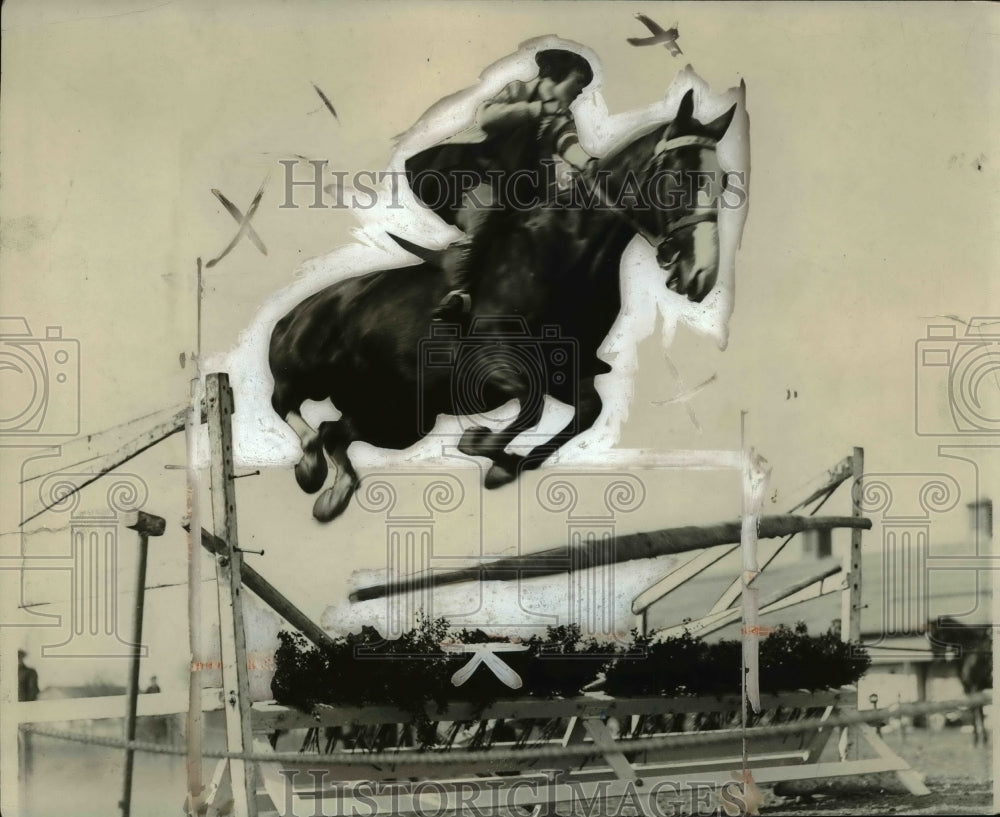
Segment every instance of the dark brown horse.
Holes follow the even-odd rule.
[[[302,301],[276,324],[271,337],[269,361],[274,380],[272,407],[299,435],[304,455],[294,470],[300,487],[309,494],[321,490],[329,473],[325,453],[336,471],[334,482],[315,501],[314,517],[327,522],[343,511],[359,483],[347,452],[354,440],[393,450],[409,447],[428,434],[438,415],[466,415],[491,411],[515,399],[520,403],[516,418],[499,432],[477,427],[464,433],[458,449],[493,461],[484,483],[489,489],[513,481],[521,470],[535,468],[597,419],[603,407],[593,379],[611,369],[595,355],[621,311],[619,264],[627,245],[639,233],[656,248],[667,287],[699,303],[715,285],[719,262],[717,207],[727,179],[718,165],[716,146],[728,129],[736,106],[708,125],[693,118],[693,92],[686,93],[674,121],[651,128],[593,164],[573,189],[531,208],[498,210],[474,237],[471,255],[473,309],[469,333],[447,325],[432,335],[431,313],[449,288],[440,254],[399,242],[425,260],[413,266],[377,271],[337,282]],[[561,431],[523,457],[505,452],[507,445],[541,420],[546,394],[575,408],[575,416]],[[303,401],[330,399],[342,416],[313,430],[300,414]]]
[[[953,656],[952,662],[965,694],[971,695],[993,687],[992,627],[988,625],[968,625],[950,617],[942,617],[931,622],[929,630],[932,651],[936,660],[945,660]],[[985,728],[983,705],[972,707],[973,735],[973,745],[988,744],[988,734]]]

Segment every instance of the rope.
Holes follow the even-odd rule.
[[[377,763],[444,765],[481,761],[532,760],[561,757],[600,757],[605,753],[593,744],[562,746],[536,746],[530,749],[494,751],[488,750],[409,751],[356,754],[342,752],[323,755],[304,755],[297,753],[232,752],[221,750],[203,750],[202,757],[313,766],[322,765],[348,765],[367,766]],[[746,729],[748,738],[776,735],[793,735],[820,728],[832,728],[864,724],[899,717],[978,707],[991,703],[993,693],[983,692],[964,698],[941,702],[898,704],[882,709],[848,713],[824,719],[804,719],[798,722]],[[90,745],[163,755],[186,756],[187,748],[183,747],[94,736],[68,731],[26,726],[20,728],[28,733]],[[614,747],[623,752],[642,752],[674,747],[686,747],[730,740],[734,737],[732,731],[718,732],[711,731],[669,735],[653,738],[614,740]]]

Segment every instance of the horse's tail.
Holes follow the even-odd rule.
[[[387,235],[403,249],[419,258],[423,261],[441,267],[441,260],[446,250],[437,250],[424,247],[387,231]]]

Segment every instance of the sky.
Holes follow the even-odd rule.
[[[1000,311],[995,272],[997,223],[998,13],[986,4],[718,4],[449,4],[447,17],[432,3],[104,3],[101,7],[7,2],[4,11],[0,314],[27,319],[36,338],[55,325],[80,366],[49,393],[62,436],[8,435],[0,449],[5,655],[16,645],[30,647],[44,683],[71,683],[84,676],[125,677],[122,660],[43,657],[40,649],[68,638],[71,515],[47,514],[20,531],[21,477],[72,464],[67,430],[91,434],[186,401],[196,359],[232,370],[237,399],[240,465],[262,472],[237,482],[241,545],[266,551],[247,559],[313,617],[330,625],[351,626],[368,614],[346,605],[347,590],[384,567],[389,519],[357,502],[340,520],[319,526],[287,466],[291,439],[266,407],[266,373],[253,344],[287,295],[342,273],[344,257],[368,264],[384,251],[353,248],[361,221],[346,209],[282,208],[282,158],[318,157],[346,171],[386,169],[399,156],[394,142],[443,98],[505,75],[522,42],[550,34],[584,45],[600,60],[599,86],[581,103],[596,150],[613,123],[675,105],[688,63],[704,83],[706,111],[745,81],[750,153],[750,206],[735,262],[729,322],[697,321],[697,311],[668,300],[659,315],[638,312],[666,294],[626,289],[627,310],[649,334],[621,347],[636,371],[616,384],[630,404],[616,443],[622,449],[738,449],[745,411],[745,439],[771,466],[768,507],[783,512],[854,446],[865,447],[866,469],[891,483],[945,473],[956,488],[932,515],[932,543],[954,543],[967,533],[965,502],[996,491],[998,436],[958,430],[948,409],[947,368],[926,366],[924,348],[962,348],[957,340],[927,340],[928,325],[953,326]],[[457,459],[406,464],[403,456],[389,470],[407,502],[421,482],[442,471],[462,484],[463,504],[435,526],[435,555],[453,557],[533,550],[565,541],[568,519],[531,509],[551,469],[497,492],[482,492],[477,465]],[[167,534],[152,544],[148,581],[148,606],[149,653],[143,670],[178,688],[187,678],[186,572],[184,441],[178,436],[122,467],[149,494],[145,508],[168,519]],[[633,470],[646,499],[613,520],[619,532],[730,520],[741,512],[740,482],[731,472]],[[265,192],[252,223],[268,250],[266,257],[245,239],[205,275],[199,310],[195,260],[217,257],[237,228],[211,191],[218,188],[244,212],[263,183]],[[132,533],[120,530],[116,576],[120,631],[127,632],[135,565]],[[681,56],[624,42],[643,33],[636,10],[680,29]],[[662,559],[617,574],[616,606],[669,567]],[[511,610],[510,595],[469,600],[457,593],[441,603],[454,609]],[[76,516],[106,510],[107,491],[101,483],[84,490]],[[982,416],[996,420],[996,365],[987,363]],[[515,606],[546,622],[545,592],[528,589]],[[261,614],[249,627],[266,655],[276,624]],[[893,513],[924,514],[918,497],[901,495]],[[206,654],[211,652],[211,592],[204,592]],[[22,553],[53,568],[20,573]],[[636,245],[624,270],[642,267],[644,248]],[[336,120],[316,94],[314,83],[333,101]],[[204,559],[204,589],[211,591],[211,563]],[[261,461],[255,441],[281,464]],[[20,380],[0,390],[20,399]],[[865,547],[880,546],[877,526]]]

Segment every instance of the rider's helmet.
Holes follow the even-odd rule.
[[[563,49],[545,49],[535,54],[535,61],[539,69],[540,76],[548,77],[558,83],[565,79],[571,72],[575,70],[581,73],[584,79],[584,87],[593,80],[593,70],[588,60],[578,53]]]

